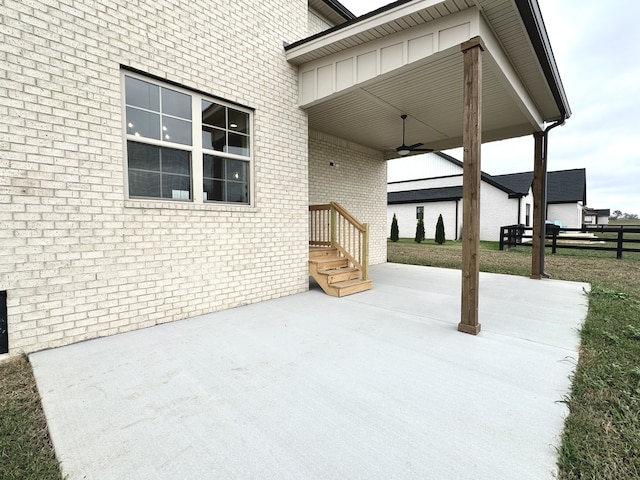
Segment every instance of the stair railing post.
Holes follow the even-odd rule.
[[[337,246],[337,212],[334,206],[331,204],[330,211],[330,239],[332,248]]]
[[[363,233],[362,256],[362,272],[363,280],[369,280],[368,274],[369,264],[369,223],[363,224],[364,229]]]

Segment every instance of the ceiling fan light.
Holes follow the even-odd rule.
[[[409,154],[410,152],[410,150],[408,149],[400,149],[396,152],[401,156],[405,156]]]

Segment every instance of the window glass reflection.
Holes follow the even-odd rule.
[[[172,90],[166,88],[162,88],[162,113],[186,119],[191,119],[191,96]]]
[[[125,95],[127,104],[149,110],[159,111],[160,107],[160,102],[159,97],[160,87],[151,83],[127,76],[125,76]]]

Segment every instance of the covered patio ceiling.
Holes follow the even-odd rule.
[[[300,68],[300,106],[308,112],[309,127],[382,152],[389,158],[398,157],[395,148],[402,143],[401,114],[407,114],[406,144],[423,143],[425,147],[441,150],[462,146],[464,65],[460,44],[479,36],[486,47],[482,63],[482,141],[487,142],[527,135],[543,130],[545,123],[568,119],[570,111],[536,1],[498,0],[401,0],[383,8],[286,47],[287,60]]]

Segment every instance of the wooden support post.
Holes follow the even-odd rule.
[[[461,320],[457,327],[459,331],[476,335],[480,332],[481,327],[478,320],[479,282],[479,249],[481,160],[482,102],[482,52],[485,48],[482,41],[478,36],[460,45],[464,58],[464,96],[463,125],[463,211]]]
[[[546,216],[544,212],[543,199],[543,188],[545,183],[543,178],[546,173],[545,161],[543,157],[543,150],[544,132],[536,132],[534,135],[535,144],[534,151],[534,169],[533,188],[532,186],[534,200],[533,217],[532,252],[532,267],[531,278],[536,279],[541,279],[543,274],[542,254],[544,254],[545,234],[545,224]]]

